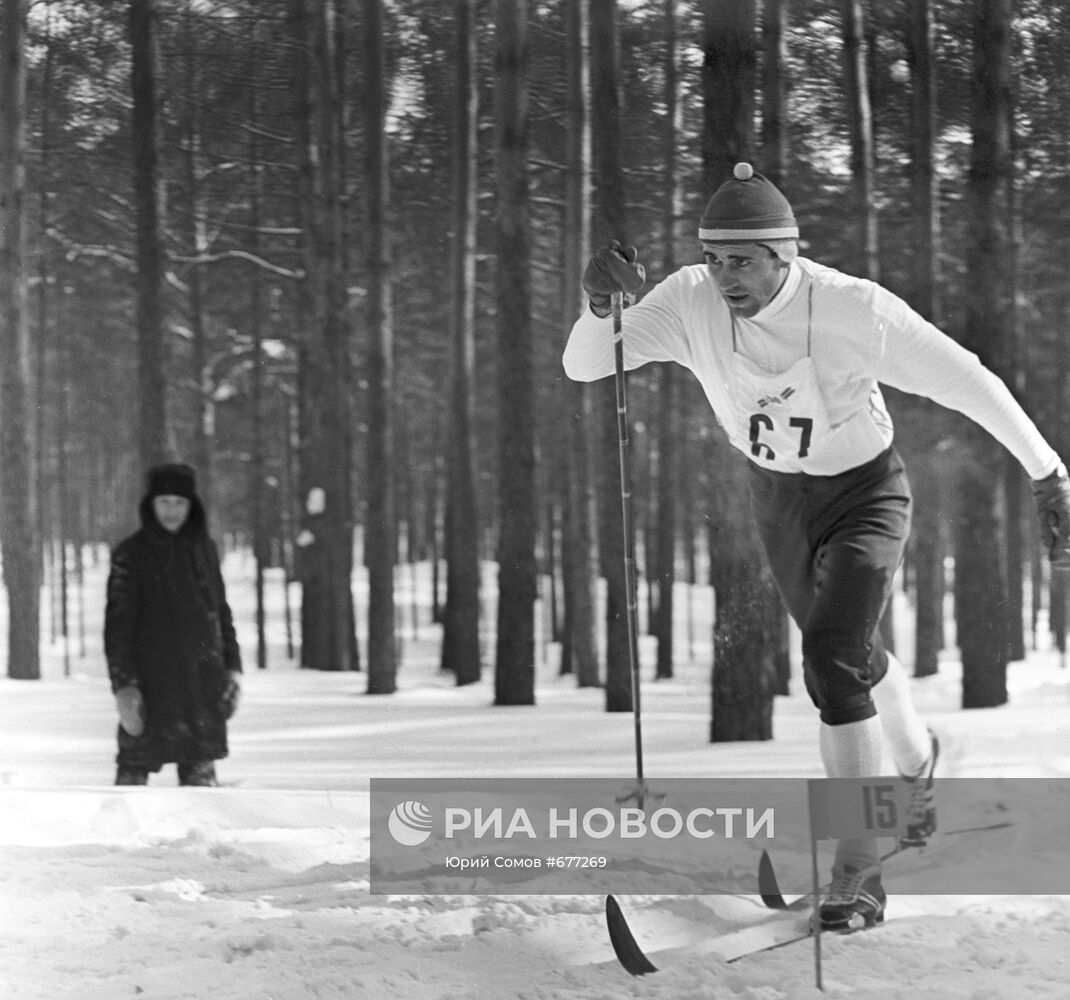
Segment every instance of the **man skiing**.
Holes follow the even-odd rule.
[[[1052,566],[1070,571],[1070,479],[1065,466],[1000,380],[969,353],[882,287],[798,256],[798,229],[791,206],[774,184],[740,163],[707,203],[698,232],[706,262],[678,269],[625,312],[622,323],[625,368],[633,369],[649,362],[677,362],[695,374],[730,442],[748,458],[748,479],[759,533],[779,590],[802,633],[804,684],[820,715],[819,743],[823,764],[829,777],[867,777],[880,775],[883,738],[909,789],[907,842],[921,845],[936,828],[932,780],[939,744],[915,710],[905,669],[883,646],[878,628],[908,536],[912,501],[903,465],[893,446],[893,427],[878,382],[928,398],[970,416],[1013,454],[1030,477]],[[590,306],[573,326],[562,360],[568,377],[588,382],[614,373],[614,353],[609,303],[614,292],[633,303],[646,278],[634,248],[614,244],[595,253],[582,276]],[[886,901],[876,840],[847,838],[838,842],[830,887],[817,909],[823,928],[838,929],[881,921]]]

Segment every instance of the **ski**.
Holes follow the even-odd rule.
[[[649,955],[639,946],[616,900],[607,897],[607,911],[614,910],[611,938],[620,965],[633,976],[640,977],[657,971],[673,962],[710,956],[729,965],[764,953],[784,948],[800,942],[812,940],[811,913],[786,912],[712,937],[699,943],[656,951]],[[849,927],[839,930],[825,930],[823,935],[840,938],[885,926],[886,921],[867,927]]]
[[[619,962],[632,976],[641,976],[659,970],[647,957],[638,944],[615,897],[609,895],[606,899],[606,916],[609,935],[612,946]]]
[[[763,850],[759,861],[758,872],[759,894],[765,907],[775,911],[792,911],[812,905],[812,894],[802,894],[789,902],[781,891],[772,861],[767,851]],[[968,827],[963,827],[943,832],[940,837],[950,837],[973,833],[989,832],[1012,827],[1017,824],[1010,821],[999,821],[994,823]],[[899,842],[881,856],[882,864],[910,850],[918,850],[924,852],[927,847],[931,849],[932,844],[914,844]]]
[[[775,871],[769,853],[763,849],[759,862],[758,873],[759,894],[763,903],[767,908],[778,911],[787,911],[801,908],[810,902],[810,894],[802,895],[789,902],[781,892]]]
[[[714,936],[698,945],[669,949],[648,955],[638,943],[616,898],[611,895],[606,898],[606,920],[611,943],[618,962],[630,974],[637,977],[659,971],[660,964],[673,958],[711,955],[729,963],[811,938],[810,913],[813,901],[812,894],[805,894],[789,901],[780,890],[774,866],[768,852],[763,851],[759,862],[758,873],[759,894],[763,905],[777,914],[756,923]],[[1010,820],[946,831],[940,837],[995,831],[1018,825]],[[882,862],[924,845],[897,844],[882,856]],[[877,924],[870,928],[853,928],[828,932],[838,937],[882,926]]]
[[[725,962],[731,963],[758,953],[783,947],[810,938],[809,917],[795,914],[760,920],[756,923],[714,936],[696,945],[665,949],[648,956],[637,941],[616,899],[609,895],[606,900],[606,913],[611,943],[620,965],[632,975],[638,977],[659,971],[661,963],[670,962],[675,958],[703,956],[714,956]]]

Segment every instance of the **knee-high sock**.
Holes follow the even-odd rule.
[[[819,738],[821,754],[826,773],[829,777],[838,778],[872,777],[880,775],[882,762],[881,721],[877,715],[861,721],[834,726],[821,723]]]
[[[820,723],[819,744],[823,763],[828,776],[834,778],[874,777],[880,774],[882,762],[881,724],[877,715],[865,720],[836,726]],[[865,867],[879,862],[879,851],[876,839],[843,839],[837,842],[835,866],[839,867],[848,864],[858,867]]]
[[[889,654],[887,672],[880,682],[874,686],[871,692],[891,755],[900,774],[911,777],[919,773],[928,761],[931,751],[931,740],[928,729],[914,706],[909,679],[903,666],[893,655]]]

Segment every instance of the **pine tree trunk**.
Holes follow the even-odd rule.
[[[36,402],[32,375],[34,350],[28,323],[25,263],[25,157],[26,5],[20,0],[3,0],[0,18],[0,407],[0,456],[4,470],[3,488],[0,492],[0,546],[8,604],[7,674],[14,679],[40,679],[40,544],[37,511],[37,467],[33,416]]]
[[[192,463],[197,469],[200,495],[212,506],[213,490],[212,462],[212,441],[213,407],[205,313],[205,300],[201,265],[195,262],[188,269],[187,283],[188,289],[187,312],[191,343],[191,375],[189,383],[193,388],[194,424],[190,454]],[[203,227],[206,214],[201,208],[199,194],[199,153],[201,145],[203,99],[199,87],[197,38],[192,7],[186,9],[184,31],[184,65],[187,108],[183,157],[185,188],[185,205],[182,223],[187,253],[195,259],[204,249]],[[256,84],[251,87],[254,121]],[[252,235],[254,242],[256,231],[254,227]]]
[[[864,39],[863,6],[861,0],[843,0],[844,80],[850,123],[853,203],[851,217],[857,220],[858,234],[851,259],[861,260],[860,276],[877,280],[879,270],[877,244],[877,223],[875,189],[875,158],[872,114],[868,83],[866,49]]]
[[[499,355],[499,444],[500,448],[499,595],[496,650],[495,705],[534,704],[534,606],[537,595],[536,536],[533,335],[531,315],[530,239],[527,169],[528,118],[527,113],[527,17],[525,0],[499,0],[497,6],[498,148],[497,281],[496,285]]]
[[[710,742],[771,739],[773,706],[777,679],[775,660],[778,652],[779,599],[767,569],[755,566],[755,555],[760,546],[750,521],[743,460],[722,443],[716,451],[716,481],[728,499],[718,502],[718,513],[711,519],[708,540],[710,559],[710,581],[716,594]]]
[[[780,187],[787,154],[787,135],[783,124],[786,118],[788,82],[787,76],[789,13],[788,0],[763,0],[762,27],[762,101],[761,156],[762,171],[774,185]]]
[[[395,629],[394,572],[397,550],[397,527],[395,486],[394,350],[389,237],[386,218],[389,207],[389,177],[385,132],[388,97],[385,86],[383,9],[382,0],[364,0],[364,57],[365,169],[366,191],[365,214],[366,267],[368,292],[365,306],[369,341],[368,370],[367,508],[364,537],[369,580],[368,637],[368,694],[393,693],[396,688],[397,660]]]
[[[597,428],[596,441],[598,539],[600,570],[606,582],[606,643],[605,706],[609,712],[631,712],[633,708],[624,536],[618,439],[617,401],[614,381],[606,378],[590,387]],[[591,0],[592,106],[598,110],[592,121],[594,181],[593,247],[601,247],[613,240],[629,243],[625,206],[620,127],[620,80],[616,0]]]
[[[162,290],[163,262],[162,258],[158,151],[157,42],[157,16],[155,0],[130,0],[130,26],[132,57],[134,178],[136,213],[136,322],[138,338],[139,424],[139,456],[143,470],[166,458],[166,393]]]
[[[705,125],[702,138],[703,160],[704,198],[708,198],[730,174],[735,163],[750,159],[753,154],[753,126],[757,61],[754,0],[705,0],[703,34],[703,84]]]
[[[450,458],[448,467],[447,590],[441,659],[442,668],[454,672],[458,686],[475,682],[481,677],[479,637],[479,515],[476,496],[476,471],[474,429],[476,232],[477,228],[477,128],[478,92],[476,84],[477,54],[474,0],[455,0],[457,90],[454,137],[454,230],[452,334],[453,339],[451,413],[448,426]]]
[[[945,643],[943,606],[945,594],[944,577],[944,559],[945,547],[940,525],[943,506],[939,478],[938,457],[928,453],[912,456],[910,476],[915,503],[911,542],[911,557],[914,577],[916,610],[915,627],[914,675],[920,677],[933,675],[938,672],[939,654]]]
[[[265,570],[270,561],[270,542],[266,519],[267,478],[266,473],[266,450],[264,410],[264,390],[265,358],[263,350],[264,320],[264,292],[261,272],[259,268],[252,273],[250,291],[249,327],[253,350],[251,380],[252,440],[248,482],[248,507],[252,524],[252,540],[255,565],[255,585],[256,663],[258,669],[267,669],[267,653],[265,591]],[[251,251],[258,256],[262,205],[259,139],[254,129],[249,137],[248,154],[254,177],[250,200]],[[257,92],[254,86],[251,91],[252,99],[252,120],[257,120]],[[193,307],[196,311],[201,307],[198,301]],[[254,58],[259,49],[254,43]]]
[[[713,668],[715,701],[710,740],[769,739],[779,634],[777,602],[772,600],[768,572],[750,513],[743,460],[720,436],[711,451],[712,488],[709,495],[711,580],[717,601]],[[710,194],[729,175],[735,162],[751,158],[756,65],[755,10],[752,0],[707,1],[704,33],[706,116],[703,144],[706,187]]]
[[[679,490],[679,451],[681,395],[679,391],[679,372],[675,364],[662,365],[659,373],[657,451],[658,456],[656,494],[656,569],[657,597],[653,631],[657,638],[656,677],[671,678],[674,673],[674,636],[676,560],[677,508]],[[669,181],[664,198],[661,226],[664,244],[664,272],[670,275],[676,268],[676,220],[682,213],[683,198],[677,170],[677,149],[682,122],[682,108],[678,92],[678,43],[676,0],[665,0],[664,12],[666,30],[665,79],[666,130],[663,159]]]
[[[1026,542],[1023,529],[1027,503],[1023,471],[1019,463],[1011,455],[1005,455],[1002,484],[1007,538],[1006,551],[1006,574],[1008,589],[1007,622],[1007,655],[1009,661],[1020,661],[1026,658],[1025,635],[1025,568],[1027,564]]]
[[[596,518],[588,430],[593,424],[589,392],[583,384],[577,383],[566,387],[570,397],[567,491],[563,512],[563,530],[566,541],[562,560],[565,592],[565,631],[562,655],[562,669],[574,673],[578,687],[598,687],[601,683],[596,631],[596,587],[598,576],[598,561],[595,531]],[[578,275],[577,267],[571,270]]]
[[[787,73],[788,56],[789,6],[786,0],[763,0],[762,21],[762,81],[761,170],[776,186],[781,186],[787,155],[787,134],[784,125],[787,115],[788,80]],[[778,598],[777,620],[774,632],[777,647],[774,657],[776,676],[775,694],[786,695],[790,693],[791,666],[790,647],[790,616]]]
[[[293,0],[294,36],[301,46],[303,61],[296,78],[298,108],[296,118],[299,137],[299,196],[304,234],[305,279],[301,294],[301,325],[307,332],[299,351],[298,393],[300,402],[301,556],[298,569],[302,587],[302,666],[324,670],[358,669],[351,588],[353,545],[350,481],[350,421],[347,404],[349,328],[345,310],[346,290],[342,232],[343,209],[340,182],[340,114],[333,55],[337,38],[333,4],[315,4],[310,17],[304,0]]]
[[[1003,268],[1005,284],[1003,295],[1005,306],[1005,319],[1001,337],[1001,349],[997,371],[1021,403],[1026,401],[1026,375],[1023,358],[1021,319],[1018,307],[1019,283],[1018,266],[1022,243],[1021,228],[1022,224],[1020,199],[1016,177],[1017,148],[1013,94],[1009,93],[1003,110],[1007,116],[1008,164],[1004,177],[1004,191],[1008,248]],[[1003,486],[1007,539],[1006,550],[1008,597],[1008,657],[1012,662],[1025,659],[1025,579],[1026,545],[1023,530],[1026,478],[1020,464],[1009,455],[1005,456]]]
[[[967,311],[963,342],[991,367],[997,367],[999,338],[1006,314],[1002,270],[1008,248],[1004,209],[1000,199],[1009,165],[1006,104],[1009,94],[1008,88],[1012,14],[1010,0],[979,0],[975,13],[972,148],[968,193],[970,213],[967,266]],[[963,664],[963,708],[990,707],[1007,701],[1007,590],[1003,552],[1006,536],[999,497],[1003,476],[1003,456],[988,436],[972,425],[966,434],[963,469],[959,482],[960,503],[956,550],[956,598],[957,628]]]
[[[673,364],[661,366],[659,400],[657,510],[657,595],[655,632],[657,641],[656,677],[664,679],[674,677],[674,618],[675,614],[674,587],[675,582],[677,506],[679,471],[677,447],[680,425],[679,413],[678,370]]]
[[[715,498],[711,502],[709,535],[710,579],[715,595],[713,686],[711,742],[772,739],[772,709],[777,686],[776,660],[780,649],[780,602],[761,553],[761,545],[752,522],[744,464],[745,460],[724,442],[718,441],[711,454]]]
[[[932,0],[910,0],[906,13],[905,37],[907,57],[911,72],[911,120],[913,125],[911,156],[911,206],[914,251],[909,300],[914,309],[938,326],[942,322],[940,294],[940,211],[934,145],[936,126],[936,86]],[[912,399],[907,403],[918,453],[910,462],[915,508],[910,550],[914,567],[916,616],[914,672],[917,677],[937,673],[939,655],[945,640],[943,623],[945,542],[940,525],[945,506],[945,491],[941,489],[935,454],[940,436],[941,417],[929,402]]]
[[[911,74],[911,211],[913,219],[913,243],[910,303],[922,315],[938,326],[942,321],[940,290],[940,207],[934,145],[936,129],[936,81],[934,47],[935,26],[932,11],[932,0],[909,0],[905,35],[907,59]]]
[[[747,558],[725,564],[723,553],[719,553],[717,621],[714,636],[714,664],[712,672],[710,742],[759,741],[773,739],[772,723],[776,676],[774,660],[775,637],[769,633],[768,625],[777,621],[772,614],[753,614],[755,604],[771,612],[776,605],[776,595],[769,582],[755,576]]]

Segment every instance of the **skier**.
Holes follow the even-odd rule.
[[[148,470],[147,491],[139,508],[142,528],[114,548],[107,588],[104,642],[110,678],[119,715],[116,785],[142,785],[167,762],[176,762],[180,785],[216,786],[215,760],[228,756],[226,723],[236,709],[240,692],[241,658],[215,546],[207,533],[205,510],[197,494],[194,469],[184,464],[162,464]]]
[[[880,775],[883,735],[900,774],[909,782],[907,843],[923,844],[936,827],[932,782],[940,744],[916,711],[904,667],[883,647],[878,627],[908,535],[912,500],[903,464],[892,443],[893,428],[878,382],[928,398],[968,415],[1015,455],[1031,479],[1053,568],[1070,571],[1070,480],[1065,466],[1000,380],[968,352],[878,284],[844,274],[798,255],[798,226],[789,202],[770,181],[742,162],[707,203],[698,231],[705,263],[681,267],[634,304],[646,278],[634,248],[613,244],[594,253],[582,277],[590,305],[572,327],[562,360],[569,378],[589,382],[615,373],[610,296],[624,292],[623,351],[627,370],[652,362],[676,362],[694,372],[731,444],[748,458],[748,480],[759,533],[778,587],[802,634],[804,682],[820,716],[819,746],[827,776],[847,778]],[[886,901],[876,840],[846,838],[837,844],[830,887],[817,908],[822,927],[838,929],[882,921]]]

